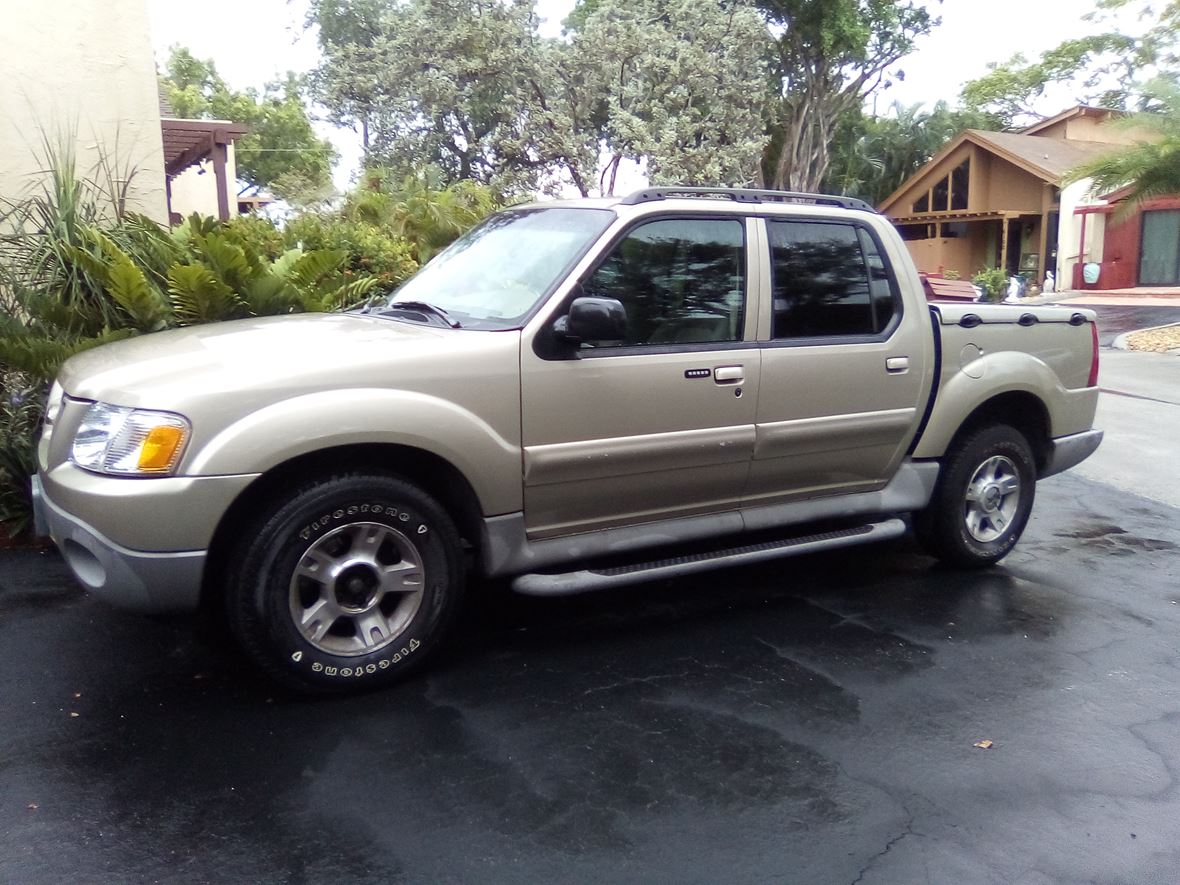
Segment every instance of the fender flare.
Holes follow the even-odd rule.
[[[914,458],[936,458],[944,455],[951,441],[967,419],[985,403],[1003,394],[1020,393],[1033,397],[1045,407],[1050,435],[1055,424],[1055,402],[1062,402],[1068,393],[1053,370],[1046,363],[1027,353],[1004,351],[986,355],[969,364],[972,374],[960,369],[939,387],[929,423],[913,453]]]
[[[318,392],[291,397],[251,413],[225,427],[186,455],[182,471],[190,475],[261,474],[296,457],[333,447],[363,444],[388,444],[414,447],[445,459],[464,475],[477,495],[484,513],[512,512],[522,507],[521,454],[519,440],[507,439],[483,419],[452,402],[417,392],[366,387]]]

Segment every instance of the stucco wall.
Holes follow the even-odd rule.
[[[75,150],[78,175],[88,178],[103,154],[112,159],[120,179],[132,168],[129,198],[130,208],[166,222],[166,196],[155,65],[151,47],[147,9],[144,0],[21,0],[3,3],[0,24],[0,199],[13,199],[35,187],[44,164],[43,133],[56,143],[63,141]]]
[[[1059,289],[1072,286],[1074,265],[1078,264],[1081,227],[1081,216],[1075,214],[1075,208],[1099,202],[1088,196],[1091,180],[1086,179],[1064,187],[1061,193],[1057,279]],[[1083,254],[1085,262],[1101,262],[1103,258],[1103,243],[1106,217],[1097,213],[1087,216]]]
[[[172,211],[183,218],[194,212],[216,218],[218,214],[217,188],[212,160],[206,160],[199,166],[191,167],[173,179],[171,186]],[[233,145],[229,145],[227,152],[226,172],[229,191],[229,206],[231,216],[237,214],[236,196],[237,192],[235,150]]]
[[[1042,207],[1042,180],[1008,163],[992,160],[988,181],[987,206],[992,209],[1001,210],[1017,210],[1035,212],[1040,212]]]

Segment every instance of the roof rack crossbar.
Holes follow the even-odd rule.
[[[864,201],[850,197],[810,193],[740,188],[682,187],[650,187],[630,193],[619,202],[623,205],[632,205],[678,197],[689,197],[727,198],[739,202],[755,203],[764,202],[795,203],[834,206],[847,209],[874,212],[873,208]]]

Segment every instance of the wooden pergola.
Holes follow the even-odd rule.
[[[212,161],[216,184],[219,216],[223,222],[231,217],[227,165],[228,147],[238,138],[248,132],[247,127],[229,121],[167,118],[162,118],[161,123],[167,184],[168,209],[171,217],[171,180],[186,169],[207,159]]]

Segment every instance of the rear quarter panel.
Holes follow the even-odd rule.
[[[1021,392],[1035,396],[1046,408],[1050,437],[1057,438],[1088,430],[1092,427],[1099,389],[1087,386],[1091,364],[1093,312],[1061,308],[1031,308],[997,305],[939,305],[935,309],[940,320],[936,332],[941,336],[942,360],[939,388],[928,425],[913,455],[920,458],[941,456],[964,421],[980,406],[1002,393]],[[983,322],[972,329],[958,323],[966,314],[976,314]],[[1069,319],[1080,312],[1087,322],[1072,326]],[[1021,326],[1020,317],[1031,314],[1037,322]]]

